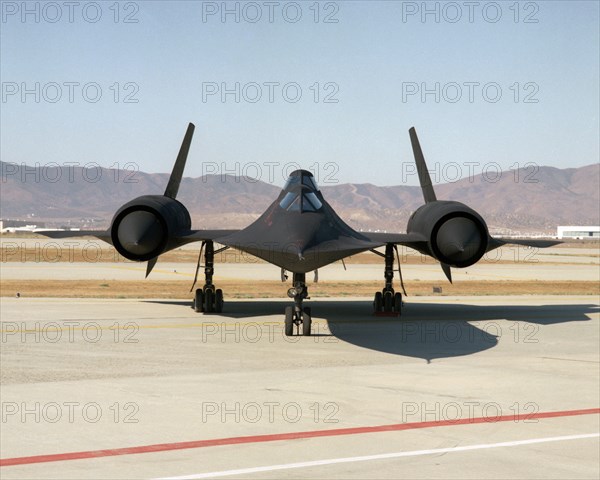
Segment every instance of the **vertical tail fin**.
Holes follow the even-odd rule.
[[[423,194],[425,203],[433,202],[437,200],[423,154],[417,135],[415,128],[413,126],[409,131],[411,142],[416,164],[420,184]]]
[[[181,146],[164,194],[166,196],[175,199],[177,195],[184,170],[194,131],[195,127],[193,123],[189,123],[188,127]]]

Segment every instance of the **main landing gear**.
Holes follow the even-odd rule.
[[[215,287],[212,282],[214,271],[214,255],[227,247],[220,249],[216,252],[214,250],[214,245],[212,241],[205,241],[205,264],[204,268],[205,278],[205,285],[201,288],[196,289],[194,298],[193,307],[196,312],[213,313],[222,313],[224,303],[223,296],[223,291]],[[201,257],[201,251],[199,261]]]
[[[402,296],[401,292],[395,292],[393,287],[394,265],[394,244],[386,244],[385,254],[372,250],[373,252],[385,258],[385,272],[384,270],[385,284],[383,290],[375,293],[373,304],[374,314],[386,315],[393,315],[397,316],[401,314],[401,310],[403,305]]]
[[[302,335],[307,336],[311,335],[311,325],[312,323],[310,307],[303,307],[302,303],[304,299],[308,298],[308,290],[304,273],[293,273],[293,286],[287,292],[289,297],[294,299],[294,306],[288,306],[285,310],[285,335],[290,336],[294,335],[294,324],[297,328],[298,335],[302,326]]]

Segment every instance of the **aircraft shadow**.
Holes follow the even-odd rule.
[[[319,308],[319,313],[326,318],[331,332],[339,339],[361,347],[382,352],[423,359],[429,362],[436,359],[474,354],[497,346],[500,341],[529,342],[538,342],[539,327],[528,324],[547,325],[559,323],[590,320],[589,314],[600,311],[597,305],[487,306],[478,305],[414,303],[407,304],[401,317],[382,317],[361,315],[355,312],[371,311],[371,302],[352,302],[336,305],[332,302],[329,313],[327,308]]]
[[[280,315],[283,323],[283,314],[285,307],[293,304],[293,302],[281,300],[282,301],[248,301],[235,299],[235,301],[231,302],[225,300],[224,312],[220,314],[211,312],[211,316],[221,316],[225,318],[246,318],[256,316]],[[141,300],[145,303],[152,303],[184,306],[191,309],[192,305],[192,300]],[[308,302],[305,304],[308,306]]]
[[[313,318],[326,320],[327,328],[317,322],[313,327],[314,334],[321,336],[332,335],[340,340],[361,347],[381,352],[423,359],[429,362],[435,359],[474,354],[495,347],[503,338],[507,341],[537,342],[537,328],[529,324],[545,325],[590,320],[589,314],[599,312],[600,308],[595,304],[569,305],[493,305],[439,304],[407,302],[401,317],[380,317],[372,315],[372,303],[368,301],[325,301],[315,303],[307,301],[306,305],[313,308]],[[225,303],[226,312],[211,315],[226,318],[244,318],[273,315],[283,322],[282,314],[289,301],[237,301]],[[164,300],[145,300],[149,303],[160,303],[190,307],[190,301]]]

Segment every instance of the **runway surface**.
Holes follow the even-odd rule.
[[[2,317],[1,368],[2,423],[0,438],[2,479],[25,478],[505,478],[595,478],[599,477],[600,307],[596,297],[409,297],[402,318],[372,317],[370,299],[312,300],[315,337],[283,337],[282,312],[287,300],[229,301],[224,315],[197,315],[184,301],[0,298]]]

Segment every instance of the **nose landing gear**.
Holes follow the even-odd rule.
[[[312,321],[310,307],[303,307],[302,303],[304,299],[308,298],[308,289],[305,280],[305,273],[293,273],[293,286],[289,289],[287,293],[289,297],[294,299],[294,306],[288,306],[285,310],[285,336],[294,336],[294,326],[297,326],[297,333],[300,334],[300,326],[302,326],[302,336],[310,336]]]

